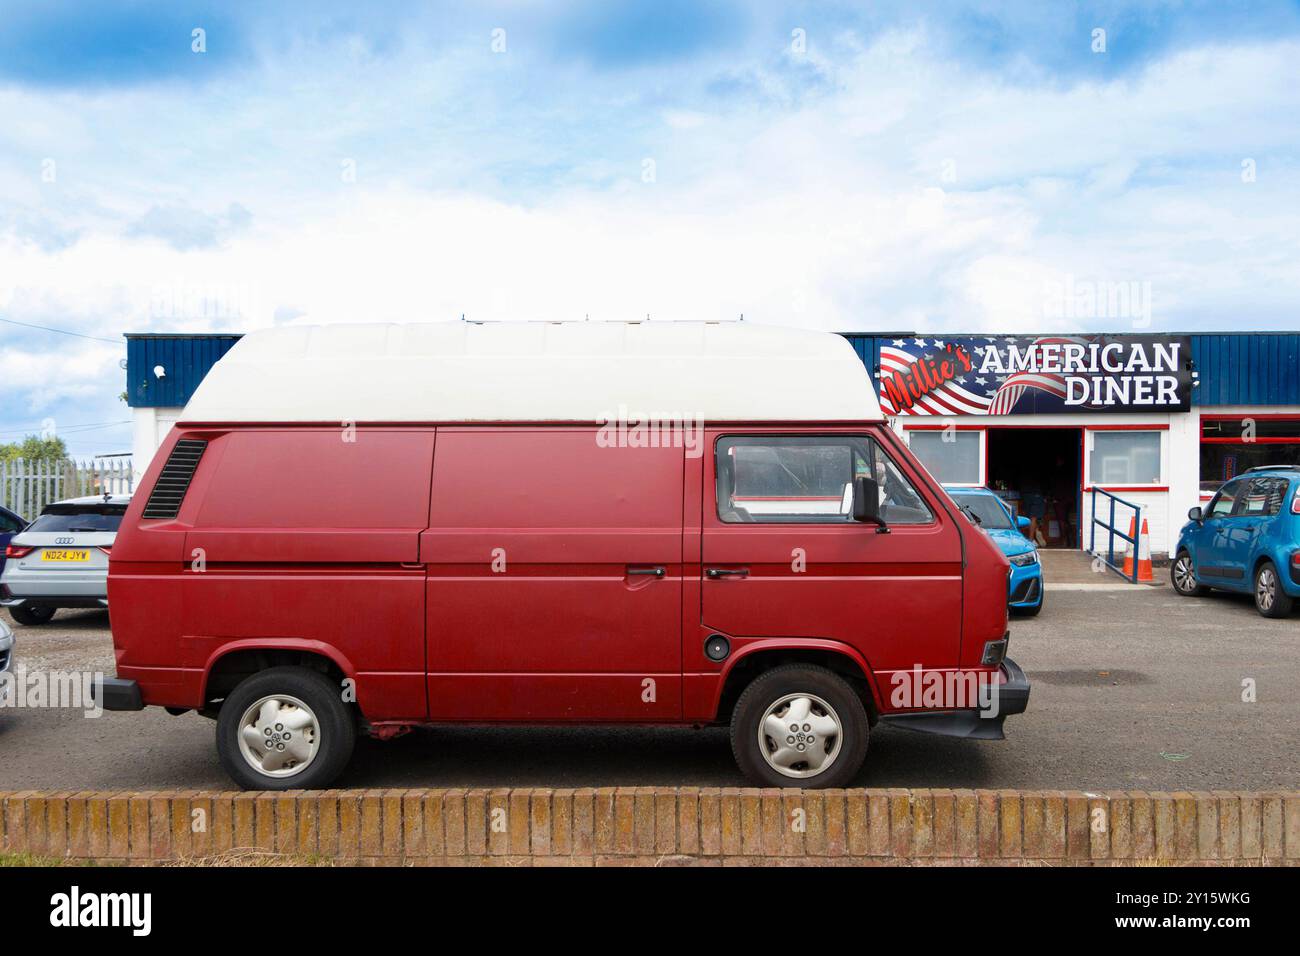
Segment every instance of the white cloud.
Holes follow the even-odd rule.
[[[348,82],[301,70],[328,70],[328,55],[276,61],[266,74],[206,95],[136,89],[84,98],[48,93],[0,93],[11,127],[3,172],[28,178],[0,188],[12,229],[0,242],[0,314],[111,337],[123,331],[238,330],[284,322],[516,319],[733,318],[840,329],[1027,330],[1078,326],[1043,314],[1044,288],[1062,280],[1150,282],[1156,327],[1241,327],[1288,322],[1300,300],[1295,219],[1298,92],[1290,77],[1300,46],[1282,41],[1187,50],[1116,81],[1012,85],[935,56],[922,33],[889,33],[870,46],[842,37],[817,52],[815,90],[794,96],[781,69],[751,71],[763,98],[749,103],[682,102],[649,110],[576,75],[562,76],[550,111],[511,102],[499,85],[475,92],[480,59],[360,61]],[[4,392],[38,387],[50,369],[25,336],[22,352],[3,347]],[[202,227],[183,250],[129,228],[156,207],[184,234],[186,210]],[[80,373],[115,395],[120,374],[90,350]],[[52,190],[32,178],[51,141],[59,143],[60,181]],[[81,237],[70,244],[30,242],[23,223]],[[234,202],[252,214],[240,230],[212,229]],[[1258,181],[1242,183],[1238,162],[1249,155],[1258,161]],[[340,157],[357,159],[357,183],[341,181]],[[644,156],[656,159],[655,183],[641,182]]]

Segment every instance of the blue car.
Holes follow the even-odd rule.
[[[1008,599],[1008,608],[1027,616],[1037,615],[1043,607],[1044,587],[1041,562],[1035,545],[1022,533],[1031,524],[1025,516],[1015,519],[1001,498],[989,489],[981,487],[945,487],[950,496],[993,540],[1008,558],[1011,564]]]
[[[1194,507],[1187,513],[1190,520],[1181,530],[1171,569],[1171,584],[1181,596],[1200,596],[1212,588],[1253,594],[1258,612],[1268,618],[1288,617],[1300,595],[1300,466],[1267,466],[1250,469],[1221,487],[1205,509]]]
[[[27,526],[27,522],[18,514],[0,506],[0,572],[2,572],[5,564],[5,550],[13,536],[21,531]]]

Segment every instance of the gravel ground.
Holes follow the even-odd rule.
[[[1224,595],[1182,600],[1167,587],[1053,592],[1049,584],[1046,607],[1037,619],[1013,619],[1011,653],[1034,681],[1029,711],[1007,720],[1008,740],[996,742],[959,741],[890,729],[876,731],[858,784],[868,786],[1107,789],[1300,789],[1300,653],[1300,617],[1277,622],[1257,616],[1249,599]],[[360,787],[487,786],[742,785],[723,730],[616,728],[440,728],[420,730],[392,742],[362,741],[340,785]],[[150,789],[230,787],[215,757],[212,722],[192,714],[174,718],[155,708],[85,720],[78,711],[0,708],[0,789]],[[105,611],[61,611],[51,624],[38,628],[16,627],[18,662],[30,670],[112,669],[111,638]],[[1258,702],[1242,703],[1242,681],[1255,680]]]

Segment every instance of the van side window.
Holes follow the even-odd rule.
[[[723,437],[716,445],[716,497],[719,520],[730,523],[849,523],[853,517],[843,509],[847,488],[858,475],[875,479],[880,489],[880,516],[889,524],[924,524],[933,520],[932,513],[917,491],[875,440],[864,436],[831,435],[823,436],[781,436]]]

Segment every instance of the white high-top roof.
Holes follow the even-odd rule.
[[[351,324],[282,327],[248,333],[210,370],[185,408],[182,423],[299,422],[596,422],[645,417],[697,417],[706,421],[880,421],[883,415],[866,369],[844,337],[832,333],[729,322],[533,322],[487,323],[446,322],[422,324]]]

